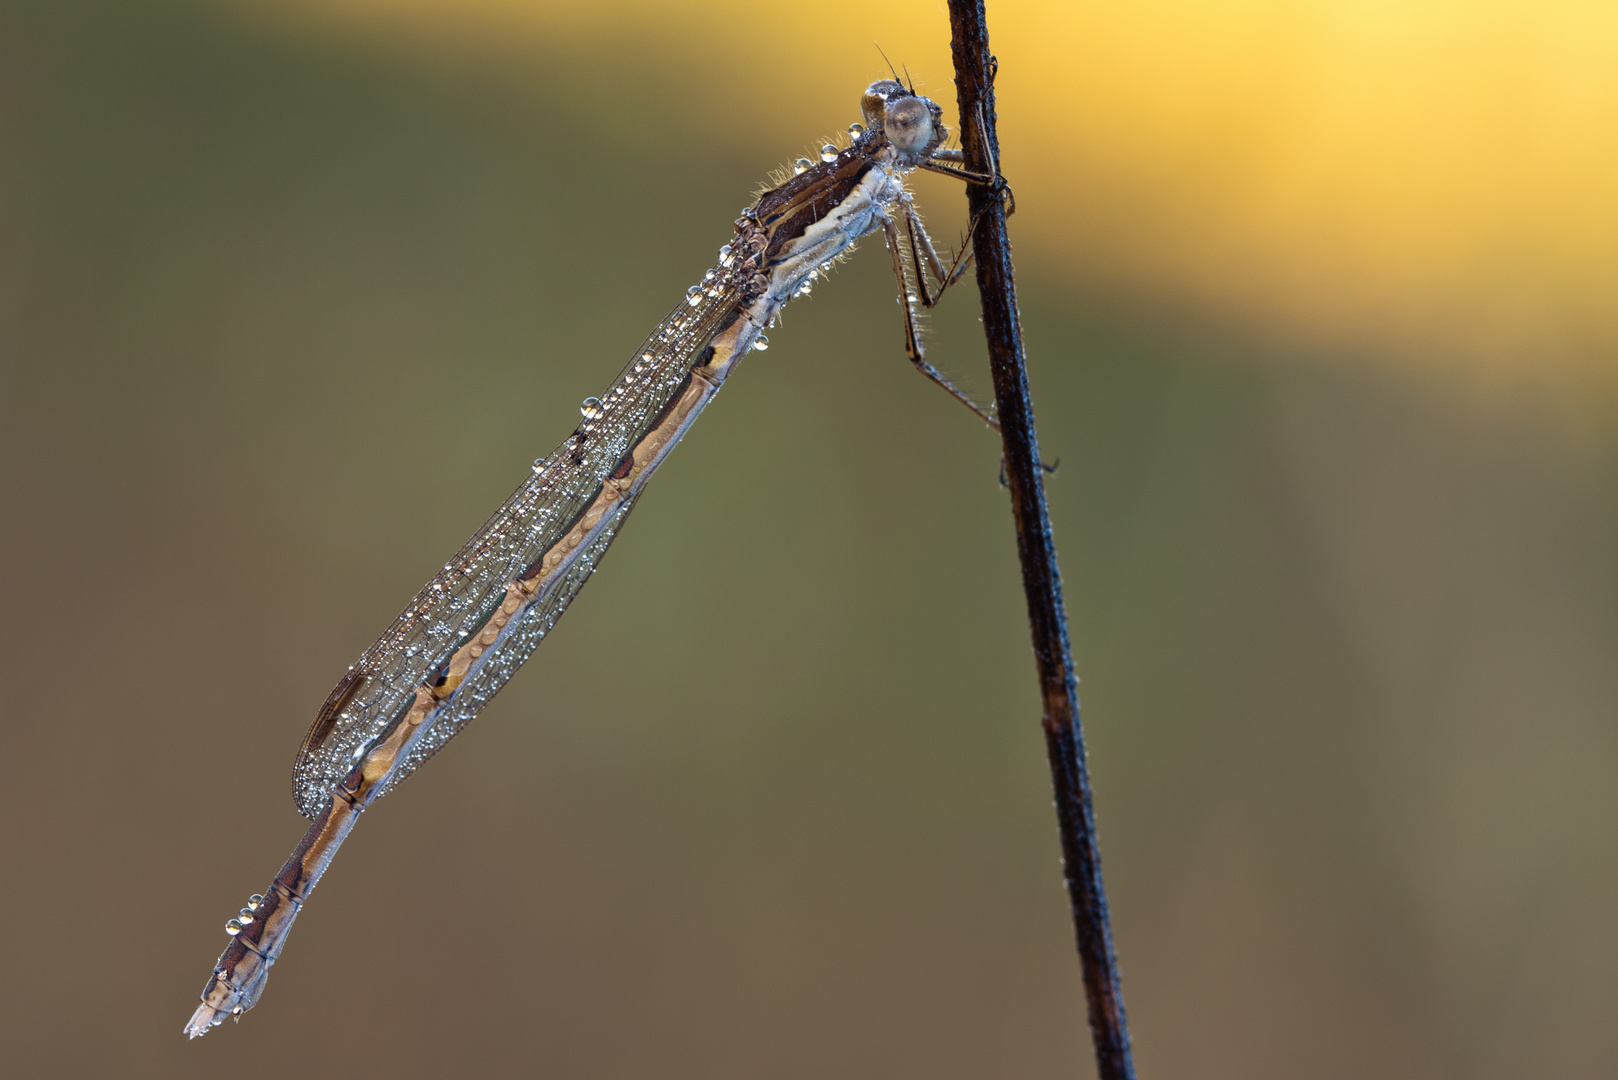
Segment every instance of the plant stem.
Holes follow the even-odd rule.
[[[969,207],[977,223],[973,243],[987,345],[1004,445],[1004,474],[1010,496],[1043,705],[1043,725],[1053,783],[1066,880],[1082,969],[1099,1076],[1104,1080],[1133,1080],[1134,1068],[1097,839],[1077,691],[1056,554],[1043,486],[1043,470],[1034,426],[1002,192],[985,184],[968,184]],[[949,0],[954,65],[966,168],[982,174],[995,174],[999,160],[993,74],[983,0]]]

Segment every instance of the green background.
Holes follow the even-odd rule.
[[[642,69],[425,60],[347,38],[273,31],[184,3],[0,2],[0,537],[7,748],[0,757],[0,1039],[10,1075],[1070,1076],[1090,1069],[1010,524],[994,438],[907,367],[887,259],[873,241],[771,332],[665,469],[572,613],[469,734],[366,817],[300,921],[258,1010],[192,1045],[180,1035],[235,909],[266,883],[301,833],[286,776],[307,721],[346,666],[550,447],[711,259],[758,182],[815,133],[755,133],[756,146],[706,147],[682,136],[679,85]],[[1143,1077],[1600,1077],[1618,1069],[1618,786],[1618,449],[1609,397],[1486,396],[1349,356],[1301,355],[1142,297],[1077,291],[1028,259],[1019,280],[1050,499],[1065,578],[1116,936]],[[934,359],[986,397],[971,289],[930,320]],[[960,229],[959,193],[928,178],[919,195],[941,239]],[[1040,207],[1022,206],[1012,230],[1040,228]]]

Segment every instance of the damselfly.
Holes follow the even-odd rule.
[[[344,675],[319,711],[297,755],[293,776],[295,803],[313,824],[263,895],[255,895],[226,928],[231,937],[185,1030],[193,1038],[256,1004],[299,910],[364,808],[406,778],[466,725],[525,661],[577,594],[627,518],[646,482],[748,351],[767,348],[764,328],[860,237],[882,229],[899,285],[907,355],[915,366],[993,427],[994,419],[926,362],[913,305],[931,306],[963,273],[970,258],[963,253],[946,268],[919,221],[903,179],[917,167],[1008,192],[996,168],[983,175],[963,169],[961,151],[941,148],[948,134],[938,105],[893,78],[868,87],[848,146],[824,145],[818,164],[800,158],[791,176],[763,194],[734,223],[734,237],[719,250],[718,262],[654,331],[603,397],[584,400],[580,425],[549,456],[535,461],[531,475]]]

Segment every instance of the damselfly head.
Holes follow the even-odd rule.
[[[900,157],[909,165],[928,157],[947,136],[940,107],[929,99],[916,94],[896,80],[882,80],[870,85],[863,96],[861,108],[867,129],[881,132]]]

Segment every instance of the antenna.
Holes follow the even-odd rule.
[[[898,72],[894,70],[893,65],[878,43],[874,42],[872,43],[878,50],[884,61],[888,66],[895,82],[900,82]]]

